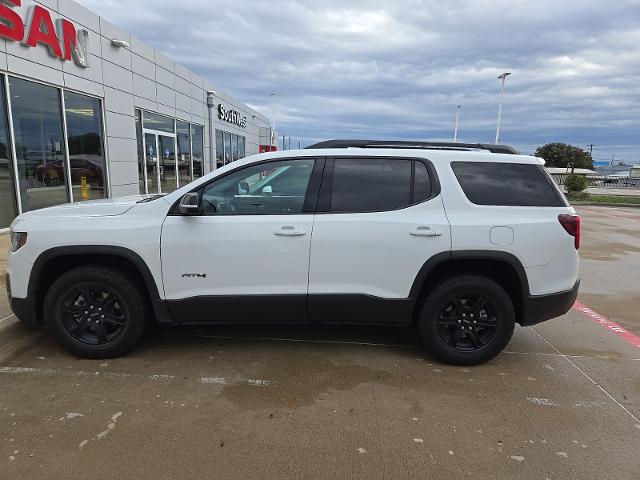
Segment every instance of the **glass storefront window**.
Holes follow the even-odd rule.
[[[18,168],[18,179],[23,212],[67,202],[69,197],[67,187],[66,164],[65,160],[60,91],[55,88],[24,80],[10,77],[10,90],[16,153]]]
[[[101,100],[74,93],[65,91],[64,96],[65,102],[70,175],[74,201],[106,198],[106,164],[104,152]]]
[[[238,156],[240,159],[245,157],[245,146],[246,148],[245,141],[246,141],[245,137],[238,137]]]
[[[137,141],[138,168],[139,180],[139,193],[143,194],[146,193],[145,186],[145,173],[144,150],[143,142],[142,125],[142,114],[141,110],[137,109],[135,111],[136,137]]]
[[[203,175],[204,155],[204,126],[192,125],[191,130],[192,137],[191,139],[192,147],[193,169],[193,178],[196,179]]]
[[[178,154],[177,158],[178,164],[178,176],[179,186],[182,187],[191,181],[191,162],[190,139],[190,126],[188,122],[176,121],[177,142]]]
[[[158,152],[160,160],[160,185],[161,193],[170,193],[177,189],[176,171],[175,138],[162,135],[157,135],[158,147]]]
[[[236,135],[232,135],[231,145],[232,147],[232,161],[234,161],[238,160],[238,136]]]
[[[216,137],[216,160],[217,168],[224,166],[224,149],[223,136],[223,132],[217,129],[215,133]]]
[[[7,117],[5,96],[4,81],[0,81],[0,182],[0,228],[7,228],[16,215],[15,186],[13,174],[13,170],[11,150],[11,146],[9,142],[9,129]]]
[[[231,150],[231,134],[228,132],[224,132],[223,136],[224,140],[224,163],[225,165],[231,162],[232,161]]]
[[[145,111],[144,114],[144,128],[147,129],[164,132],[171,133],[175,133],[174,126],[174,122],[172,118],[167,117]]]

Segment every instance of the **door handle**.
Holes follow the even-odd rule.
[[[280,229],[275,231],[274,234],[277,236],[303,236],[307,233],[302,229],[297,227],[291,226],[282,226]]]
[[[410,232],[410,235],[414,236],[427,237],[433,237],[442,236],[442,230],[433,229],[427,226],[421,226]]]

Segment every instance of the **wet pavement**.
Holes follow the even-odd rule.
[[[133,478],[139,479],[268,478],[341,478],[637,479],[640,468],[640,348],[576,308],[562,318],[530,328],[518,327],[507,351],[488,364],[467,368],[440,365],[422,351],[410,329],[362,328],[221,327],[159,330],[127,357],[105,361],[78,360],[64,353],[43,333],[33,337],[10,318],[0,322],[0,479]],[[640,210],[583,207],[582,303],[639,336]],[[2,357],[2,346],[18,341],[26,342],[13,355]],[[5,304],[0,303],[0,320],[6,316]]]

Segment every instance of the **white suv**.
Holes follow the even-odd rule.
[[[11,225],[12,250],[9,254],[7,283],[11,306],[17,317],[33,327],[44,323],[52,336],[72,354],[93,358],[119,356],[132,347],[142,336],[147,321],[163,324],[367,324],[404,326],[415,323],[426,346],[439,360],[464,366],[493,359],[510,341],[515,323],[528,326],[566,313],[578,294],[580,220],[537,158],[512,154],[509,148],[496,146],[394,142],[328,141],[305,150],[264,153],[229,164],[172,193],[162,196],[131,197],[65,205],[22,214]]]

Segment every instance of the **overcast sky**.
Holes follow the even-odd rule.
[[[452,139],[456,105],[463,105],[460,121],[459,141],[494,142],[499,84],[496,76],[505,70],[514,73],[507,79],[501,140],[528,153],[537,145],[552,141],[566,141],[585,148],[594,142],[594,157],[598,160],[611,159],[612,154],[631,162],[640,162],[640,0],[393,0],[312,0],[299,2],[282,0],[80,0],[85,6],[152,45],[225,90],[271,117],[269,92],[277,92],[277,129],[291,138],[294,145],[332,138]]]

